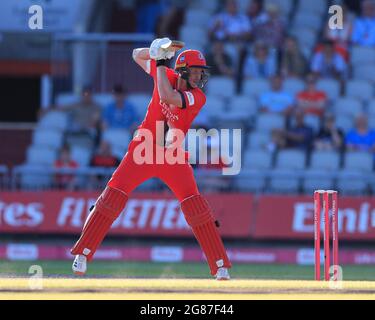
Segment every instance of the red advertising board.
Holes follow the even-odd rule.
[[[0,193],[0,233],[60,233],[79,234],[90,209],[99,194],[91,192],[68,192],[47,191],[43,192],[6,192]],[[179,202],[170,194],[162,194],[133,194],[122,213],[114,223],[110,231],[111,234],[126,235],[172,236],[192,236],[191,231],[185,220],[180,208]],[[253,198],[250,194],[207,194],[206,197],[210,204],[217,219],[221,222],[220,233],[227,237],[249,237],[252,214]]]
[[[253,237],[261,239],[305,239],[312,240],[313,230],[313,201],[312,197],[281,196],[261,196],[258,200],[254,232]],[[339,239],[344,240],[375,240],[375,198],[369,197],[339,197],[338,204],[339,211],[338,214]],[[322,230],[325,228],[322,220],[321,226]]]
[[[308,196],[263,196],[255,197],[250,194],[232,194],[209,194],[205,195],[221,223],[220,232],[224,237],[253,238],[260,239],[313,240],[313,198]],[[7,192],[0,193],[0,233],[34,233],[39,234],[50,233],[79,234],[90,208],[99,194],[91,192],[69,192],[47,191],[45,192]],[[110,233],[116,235],[169,236],[193,236],[180,210],[179,204],[172,194],[167,193],[139,194],[135,193],[129,200],[125,209],[115,222]],[[339,240],[375,240],[375,198],[369,197],[339,197]]]

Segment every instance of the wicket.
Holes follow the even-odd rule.
[[[321,225],[321,210],[324,210],[323,218],[324,226],[324,233],[323,237],[324,245],[324,281],[330,281],[330,225],[329,202],[329,197],[331,194],[332,240],[332,247],[333,273],[333,280],[337,282],[338,254],[338,202],[337,191],[333,190],[316,190],[314,193],[314,239],[315,247],[314,245],[315,261],[315,280],[320,280],[320,271],[321,267],[320,260]],[[322,195],[323,204],[321,208],[321,196]]]

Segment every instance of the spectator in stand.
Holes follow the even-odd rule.
[[[305,114],[312,114],[317,116],[322,117],[325,111],[327,103],[327,97],[324,91],[321,91],[316,88],[316,78],[313,74],[309,74],[306,78],[306,86],[305,90],[298,93],[296,98],[297,102],[297,108],[304,110]]]
[[[184,18],[184,14],[186,6],[186,0],[168,0],[169,4],[168,8],[165,10],[159,18],[156,24],[156,33],[158,38],[168,37],[172,39],[179,39],[179,31],[180,27],[183,23]]]
[[[254,43],[254,50],[253,54],[249,54],[245,62],[244,67],[244,74],[245,78],[269,78],[275,75],[277,70],[277,66],[276,59],[275,55],[271,53],[267,45],[261,42]]]
[[[113,89],[114,102],[109,104],[105,109],[103,113],[103,121],[102,126],[103,130],[109,129],[127,129],[131,132],[135,130],[139,119],[134,107],[131,103],[126,100],[126,92],[121,85],[115,85]]]
[[[354,151],[364,151],[375,152],[375,130],[368,127],[368,121],[366,115],[359,115],[356,119],[355,128],[349,131],[345,139],[347,150]]]
[[[87,137],[95,143],[99,136],[99,127],[100,122],[101,108],[98,104],[93,101],[92,92],[92,88],[89,86],[85,86],[82,91],[81,101],[77,103],[70,106],[65,107],[64,110],[69,113],[71,121],[70,120],[70,125],[67,130],[67,138],[72,137]]]
[[[348,46],[351,40],[351,38],[353,27],[354,16],[348,9],[347,5],[342,5],[343,13],[343,29],[336,29],[330,28],[329,24],[327,24],[324,33],[324,38],[334,42],[336,47],[340,48],[346,52],[347,52]]]
[[[90,166],[95,167],[110,168],[114,168],[118,166],[120,162],[118,158],[117,158],[112,154],[111,145],[106,141],[102,140],[96,152],[91,159]],[[101,187],[105,183],[103,175],[98,175],[91,178],[91,182],[90,184],[94,189]]]
[[[224,45],[223,41],[215,41],[211,47],[211,51],[209,55],[207,55],[207,63],[210,67],[210,74],[213,75],[218,76],[222,75],[231,77],[235,77],[235,69],[231,57],[225,52]]]
[[[337,128],[335,124],[335,118],[333,114],[327,114],[323,120],[323,124],[319,132],[316,136],[314,140],[314,148],[317,150],[326,150],[339,151],[343,151],[344,145],[344,135],[341,129]]]
[[[304,119],[305,114],[304,114],[303,110],[296,110],[294,115],[295,119],[294,123],[288,128],[285,134],[286,142],[286,148],[297,148],[306,150],[306,151],[310,149],[313,139],[313,129],[309,126],[305,124]]]
[[[120,161],[112,154],[111,147],[111,146],[109,142],[102,140],[96,152],[93,156],[91,160],[90,165],[94,167],[110,167],[110,168],[119,166]]]
[[[264,112],[268,112],[281,113],[287,116],[289,116],[293,110],[294,100],[293,96],[287,92],[282,89],[283,83],[283,78],[279,75],[275,75],[271,80],[271,91],[261,94],[260,99],[260,111]]]
[[[375,0],[363,0],[361,8],[362,15],[355,20],[353,28],[352,37],[351,39],[353,44],[363,46],[375,46]]]
[[[78,163],[72,160],[69,146],[65,144],[61,149],[59,153],[59,157],[54,163],[53,167],[56,169],[78,169]],[[76,183],[76,179],[74,174],[68,173],[57,173],[54,177],[54,185],[59,189],[70,190],[74,190]]]
[[[137,0],[135,5],[137,9],[137,32],[142,33],[154,33],[156,30],[157,22],[159,18],[167,13],[168,7],[165,1],[145,0]]]
[[[238,5],[236,0],[227,0],[226,2],[225,11],[222,12],[214,16],[209,28],[209,35],[212,40],[226,40],[232,42],[238,42],[245,41],[249,39],[251,35],[251,25],[248,17],[238,11]]]
[[[265,13],[263,10],[263,0],[251,0],[246,10],[246,13],[250,21],[251,25],[257,25],[259,21],[261,22],[264,17]]]
[[[323,43],[323,47],[322,51],[315,53],[312,59],[311,66],[311,71],[320,76],[326,78],[334,78],[342,80],[346,79],[347,71],[347,65],[344,59],[340,54],[335,51],[334,44],[332,41],[326,41]]]
[[[275,4],[270,3],[266,5],[266,6],[264,15],[259,16],[254,24],[253,31],[255,42],[260,41],[264,42],[270,47],[279,49],[283,45],[285,30],[285,24],[280,16],[280,12],[279,7]]]
[[[307,62],[303,54],[300,49],[296,37],[288,36],[285,40],[284,45],[281,52],[280,69],[281,74],[285,77],[297,77],[299,78],[304,76],[306,72],[307,68]]]
[[[268,146],[268,150],[272,152],[282,149],[287,148],[294,148],[303,149],[307,152],[309,150],[313,141],[313,129],[309,126],[305,124],[304,119],[304,114],[303,110],[298,109],[294,114],[294,118],[291,125],[288,126],[287,129],[276,129],[272,130],[271,138],[271,142]]]

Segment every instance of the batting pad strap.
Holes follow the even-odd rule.
[[[103,214],[109,217],[117,217],[119,211],[122,211],[126,204],[128,197],[123,191],[107,186],[98,199],[95,205],[100,211]]]
[[[188,198],[181,202],[181,209],[184,214],[186,220],[189,225],[193,227],[205,224],[213,219],[212,213],[208,203],[201,195],[197,195]]]

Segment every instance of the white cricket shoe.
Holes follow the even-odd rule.
[[[217,270],[216,279],[216,280],[220,280],[218,281],[225,280],[230,280],[230,276],[227,268],[223,267],[221,267]]]
[[[73,262],[72,269],[74,273],[74,274],[79,275],[81,276],[85,274],[87,269],[87,260],[86,256],[82,255],[76,255],[74,260]]]

